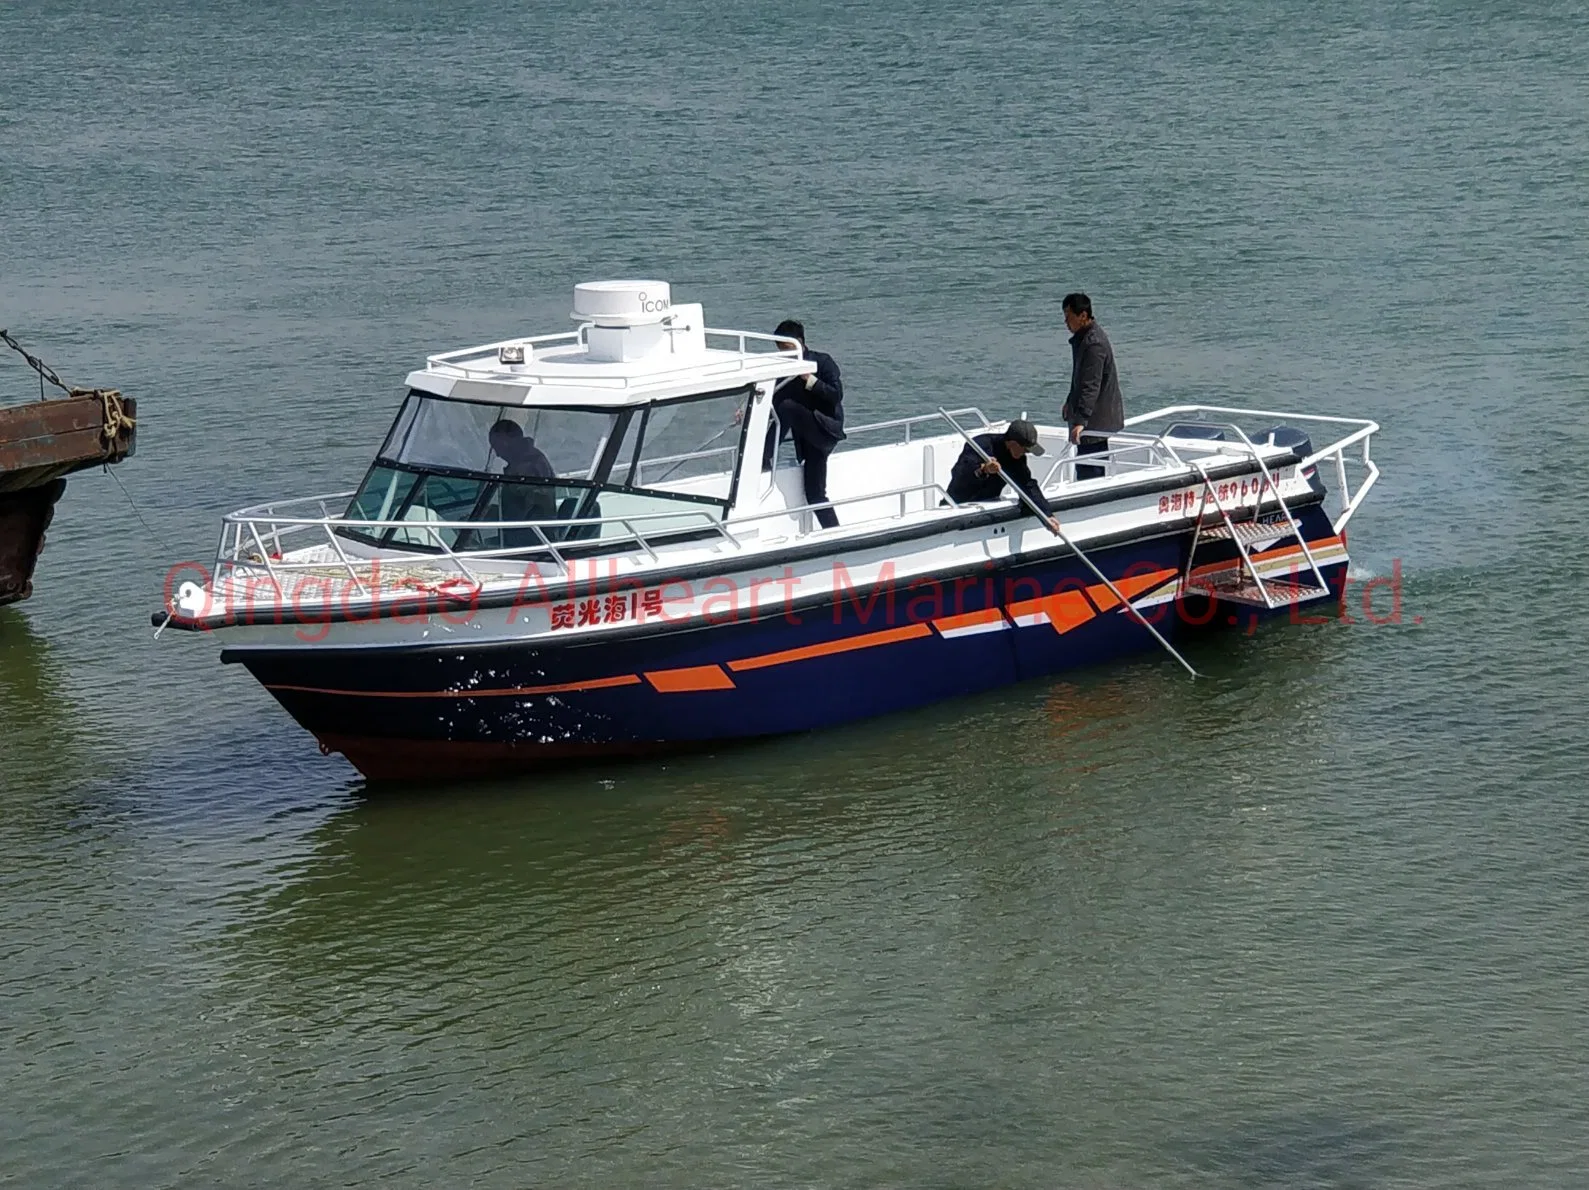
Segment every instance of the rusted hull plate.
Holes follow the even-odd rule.
[[[124,424],[112,439],[105,436],[105,405],[97,395],[36,402],[0,409],[0,492],[23,490],[87,467],[120,460],[133,452],[136,430]],[[124,398],[121,403],[129,417],[135,416],[135,402]]]
[[[56,504],[66,487],[64,476],[87,467],[120,461],[134,451],[135,430],[129,420],[135,416],[135,402],[124,398],[119,402],[128,420],[119,422],[115,435],[106,437],[106,402],[98,394],[35,402],[0,409],[0,605],[26,599],[31,593],[31,579]]]
[[[36,560],[44,545],[45,532],[53,516],[54,506],[67,486],[64,479],[55,480],[20,491],[0,492],[0,606],[28,598],[31,593],[31,582]]]

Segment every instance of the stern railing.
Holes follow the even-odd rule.
[[[1338,535],[1342,532],[1380,476],[1380,470],[1371,457],[1371,439],[1381,428],[1373,420],[1234,407],[1190,404],[1165,407],[1126,419],[1124,424],[1128,427],[1171,418],[1194,421],[1236,431],[1251,454],[1256,455],[1259,447],[1273,442],[1252,442],[1238,424],[1226,422],[1210,422],[1210,416],[1272,421],[1288,425],[1329,427],[1334,431],[1345,429],[1341,436],[1321,447],[1317,446],[1296,465],[1300,474],[1327,461],[1335,464],[1342,509],[1332,521],[1332,528]],[[1348,464],[1363,469],[1355,488],[1348,473]]]

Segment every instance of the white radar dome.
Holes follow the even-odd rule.
[[[593,281],[576,285],[572,317],[576,320],[592,322],[599,326],[625,327],[659,323],[667,319],[672,313],[670,285],[666,282],[641,280]]]

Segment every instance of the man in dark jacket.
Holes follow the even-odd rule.
[[[779,324],[774,333],[777,338],[791,341],[799,346],[804,357],[817,363],[816,373],[785,380],[773,394],[773,409],[781,428],[781,435],[793,438],[797,458],[802,463],[805,501],[810,505],[828,501],[826,489],[828,457],[844,437],[843,389],[838,366],[830,355],[806,347],[804,326],[796,320],[785,320]],[[822,528],[834,528],[840,523],[833,508],[815,509],[816,519]]]
[[[947,492],[957,504],[998,499],[1004,493],[1007,478],[1020,488],[1042,512],[1049,527],[1057,533],[1058,523],[1040,486],[1031,474],[1026,455],[1044,455],[1035,426],[1029,421],[1018,419],[1011,422],[1004,432],[979,435],[974,440],[988,457],[987,461],[968,443],[953,466]]]
[[[526,436],[521,426],[509,419],[503,418],[495,422],[487,433],[490,450],[505,461],[503,474],[508,476],[547,479],[556,479],[556,473],[546,455],[537,447],[533,438]]]
[[[495,422],[488,432],[489,450],[504,460],[503,477],[555,482],[555,470],[547,457],[517,423],[506,417]],[[500,515],[504,521],[527,521],[550,520],[557,516],[557,489],[548,483],[505,483],[500,485]],[[534,529],[522,528],[504,531],[504,545],[514,546],[534,544],[540,540]]]
[[[558,474],[543,451],[518,423],[509,418],[501,418],[485,433],[492,450],[504,463],[502,476],[524,480],[556,480]],[[548,483],[502,483],[499,493],[499,507],[503,521],[551,521],[558,513],[558,490]],[[502,531],[501,546],[537,545],[542,540],[535,530],[522,527]]]
[[[1073,368],[1070,389],[1062,410],[1062,417],[1069,427],[1070,441],[1076,445],[1078,455],[1108,451],[1108,432],[1122,430],[1124,422],[1123,402],[1112,347],[1102,328],[1094,321],[1090,299],[1084,292],[1067,294],[1063,300],[1063,310],[1073,356]],[[1077,464],[1076,479],[1098,478],[1104,475],[1104,467]]]

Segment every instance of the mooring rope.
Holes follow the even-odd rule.
[[[82,390],[72,390],[73,395],[97,395],[102,401],[104,412],[103,436],[108,443],[114,442],[125,429],[129,431],[136,426],[136,418],[128,414],[119,390],[102,389],[89,392]]]

